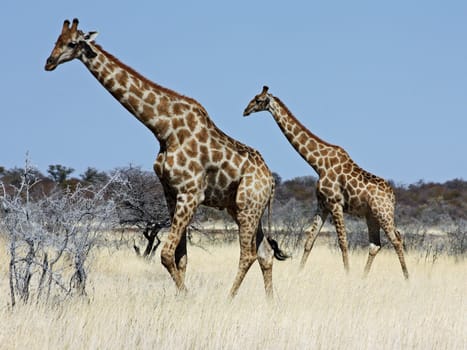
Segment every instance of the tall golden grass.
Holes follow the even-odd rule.
[[[266,301],[260,269],[257,264],[253,265],[235,299],[230,301],[227,296],[237,268],[239,249],[237,245],[213,246],[206,250],[190,246],[187,276],[188,295],[177,296],[172,281],[156,257],[152,263],[137,258],[131,250],[119,251],[101,250],[93,257],[89,278],[87,298],[77,298],[53,305],[35,304],[17,305],[13,311],[8,305],[8,257],[3,244],[0,253],[1,295],[0,314],[0,349],[318,349],[467,349],[467,279],[465,262],[456,262],[450,257],[440,256],[433,265],[417,254],[408,254],[408,265],[412,276],[409,282],[404,281],[395,253],[387,248],[377,256],[369,277],[362,280],[362,271],[366,257],[366,252],[354,252],[351,256],[351,273],[347,276],[343,270],[340,253],[324,246],[315,247],[304,271],[299,272],[297,258],[275,263],[274,272],[275,299],[271,302]]]

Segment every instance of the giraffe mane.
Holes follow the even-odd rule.
[[[257,150],[247,145],[246,145],[239,141],[228,135],[218,127],[217,126],[211,118],[210,119],[206,113],[206,116],[211,127],[215,129],[218,134],[224,139],[228,139],[235,147],[238,151],[242,152],[246,152],[250,154],[254,154],[258,153]]]
[[[252,154],[258,153],[255,149],[240,142],[228,135],[219,128],[209,116],[209,115],[205,108],[196,100],[178,93],[168,88],[162,86],[148,79],[131,67],[127,65],[121,61],[116,57],[104,49],[97,43],[93,42],[92,44],[97,48],[105,55],[123,69],[129,72],[137,78],[158,90],[160,90],[173,97],[184,100],[190,103],[197,105],[200,111],[199,112],[204,115],[213,128],[218,132],[220,136],[231,141],[235,146],[237,150],[245,152]]]
[[[300,122],[293,114],[288,108],[278,97],[274,96],[275,99],[280,106],[286,111],[289,116],[290,117],[294,119],[294,120],[301,128],[307,135],[321,143],[322,143],[327,146],[335,147],[339,147],[325,141],[313,133]]]
[[[168,95],[180,99],[185,100],[190,103],[196,104],[200,109],[207,116],[208,114],[204,107],[196,100],[178,93],[168,88],[162,86],[152,81],[145,77],[134,69],[121,61],[116,57],[104,49],[100,45],[93,42],[93,46],[94,45],[103,53],[118,65],[125,70],[129,72],[136,77],[142,81],[155,88],[164,92]]]

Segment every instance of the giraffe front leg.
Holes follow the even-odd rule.
[[[346,272],[350,272],[349,271],[348,244],[343,215],[343,209],[341,205],[335,204],[332,210],[332,214],[333,220],[335,224],[336,229],[338,238],[338,243],[341,250],[344,267]]]
[[[393,243],[394,246],[399,259],[403,274],[406,280],[410,279],[409,278],[409,274],[405,260],[403,250],[404,244],[403,246],[403,241],[401,235],[399,231],[395,229],[394,232],[397,241],[397,245]]]
[[[187,264],[187,257],[186,238],[187,240],[186,228],[183,233],[180,241],[175,251],[175,261],[178,272],[179,270],[180,277],[183,283],[185,280],[185,276]]]
[[[183,292],[187,290],[184,281],[186,266],[186,236],[185,232],[186,228],[190,222],[199,203],[198,196],[195,194],[180,194],[177,197],[173,218],[167,240],[161,252],[161,262],[168,271],[175,283],[178,290]]]
[[[371,213],[366,217],[369,237],[369,249],[367,261],[364,270],[364,277],[368,276],[370,270],[375,257],[381,248],[380,235],[380,226],[378,222],[375,217]]]
[[[393,228],[392,230],[385,231],[392,244],[393,245],[399,260],[402,270],[405,279],[408,280],[409,278],[409,274],[405,260],[403,250],[403,243],[402,238],[399,231],[397,229]]]
[[[318,210],[313,218],[311,229],[307,233],[306,239],[304,247],[304,252],[301,261],[300,265],[300,269],[303,269],[316,239],[324,224],[328,215],[328,212],[318,209]]]

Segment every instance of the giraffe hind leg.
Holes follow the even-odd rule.
[[[279,247],[277,242],[273,239],[269,237],[265,237],[262,229],[261,220],[258,226],[256,237],[256,241],[257,257],[263,276],[264,283],[266,294],[268,298],[272,298],[273,294],[272,271],[274,257],[275,258],[280,261],[286,260],[289,256],[282,251]]]
[[[252,230],[245,228],[241,226],[239,232],[240,230],[240,256],[237,274],[236,276],[230,292],[230,296],[231,298],[235,297],[242,282],[246,274],[256,259],[256,254],[255,252],[256,248],[252,249],[252,245],[255,244]]]
[[[237,221],[239,225],[240,257],[238,271],[230,292],[230,296],[233,297],[237,294],[239,288],[246,274],[257,258],[262,272],[267,297],[272,297],[273,292],[272,283],[272,264],[274,256],[274,251],[265,238],[260,221],[260,215],[254,212],[238,211]]]
[[[262,272],[266,294],[268,298],[272,298],[273,294],[272,277],[272,272],[273,260],[275,256],[276,252],[269,241],[269,239],[265,239],[262,229],[261,221],[258,226],[256,237],[256,252],[258,261]],[[271,239],[275,243],[278,249],[277,243]]]
[[[364,277],[367,277],[370,271],[374,259],[379,251],[380,251],[381,247],[380,245],[377,245],[373,243],[370,243],[369,246],[369,251],[367,261],[364,270]]]

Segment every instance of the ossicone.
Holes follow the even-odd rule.
[[[269,87],[265,85],[264,85],[262,90],[262,94],[264,94],[268,92]]]
[[[70,21],[67,19],[64,21],[62,29],[62,34],[65,32],[69,30],[72,32],[73,32],[77,31],[78,23],[79,25],[79,20],[76,18],[74,18],[72,22],[71,29],[70,26]]]
[[[76,18],[74,18],[72,24],[71,31],[74,32],[76,31],[79,23],[79,20]]]
[[[62,33],[63,33],[68,30],[70,25],[70,21],[68,19],[64,21],[62,29]]]

